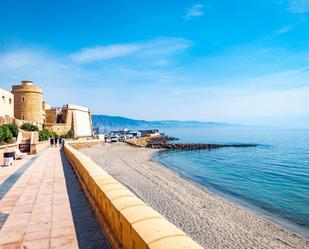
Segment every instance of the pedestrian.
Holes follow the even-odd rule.
[[[52,136],[50,139],[50,143],[51,147],[54,147],[54,138]]]

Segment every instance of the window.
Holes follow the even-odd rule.
[[[24,115],[22,115],[22,120],[24,120]]]
[[[25,100],[25,97],[23,95],[22,97],[22,102],[26,101]]]
[[[5,96],[2,96],[2,100],[4,104],[5,102]]]
[[[9,104],[12,104],[12,100],[13,99],[9,98]]]

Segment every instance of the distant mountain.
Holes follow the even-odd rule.
[[[125,128],[132,129],[151,129],[156,128],[158,129],[162,128],[177,127],[240,127],[241,125],[230,124],[228,123],[209,122],[191,121],[187,121],[167,120],[155,121],[137,120],[119,116],[99,115],[92,115],[92,119],[93,127],[95,128],[99,127],[100,130],[116,130]]]

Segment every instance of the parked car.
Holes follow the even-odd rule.
[[[118,137],[116,136],[112,136],[110,140],[112,142],[118,142]]]

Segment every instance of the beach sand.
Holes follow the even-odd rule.
[[[309,248],[309,241],[301,236],[287,230],[276,224],[261,217],[253,212],[230,201],[222,198],[210,192],[205,188],[191,182],[181,177],[169,169],[153,161],[151,157],[156,150],[152,149],[132,147],[123,143],[117,143],[113,144],[101,144],[91,148],[87,148],[80,150],[85,154],[91,158],[107,172],[125,185],[140,198],[151,206],[167,218],[171,222],[183,230],[204,247],[213,249],[232,248],[238,249],[259,248],[273,248],[277,249],[282,248]]]

